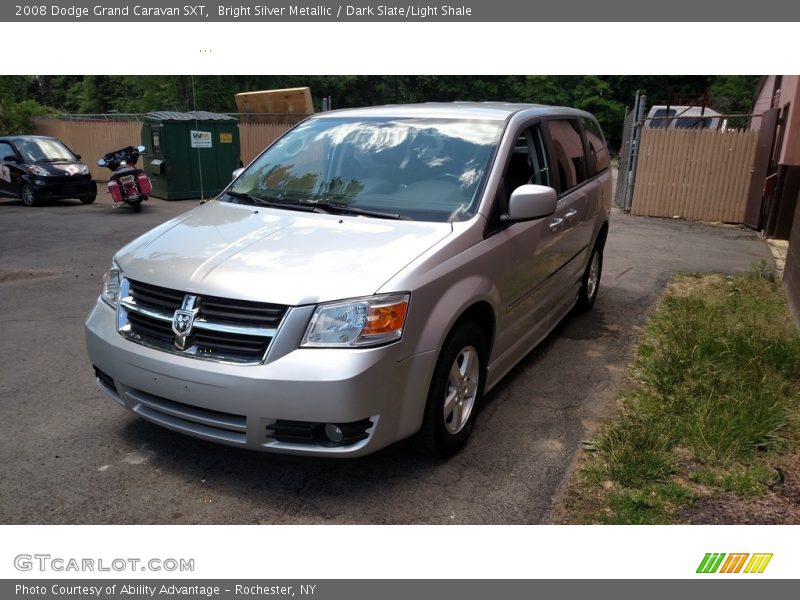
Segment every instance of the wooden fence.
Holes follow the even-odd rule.
[[[246,122],[240,123],[240,140],[241,158],[244,164],[246,165],[265,149],[270,144],[289,129],[294,126],[295,122],[279,121],[268,123],[254,123]],[[296,120],[297,122],[306,116],[304,115]]]
[[[666,217],[680,217],[685,219],[737,223],[744,222],[750,175],[755,155],[758,131],[744,130],[690,130],[645,128],[643,132],[631,212],[636,215]]]
[[[39,135],[46,135],[55,137],[61,140],[75,152],[81,155],[83,161],[89,168],[93,178],[102,181],[106,181],[110,172],[105,168],[97,165],[97,160],[108,152],[130,145],[136,146],[141,143],[141,122],[131,121],[77,120],[73,121],[51,118],[34,118],[34,132]]]
[[[110,172],[96,164],[98,158],[111,151],[130,145],[140,145],[142,123],[137,121],[78,120],[38,117],[34,119],[34,133],[58,138],[68,145],[73,151],[81,155],[83,161],[89,168],[94,179],[101,181],[106,181]],[[268,145],[307,115],[293,115],[274,117],[265,115],[256,122],[252,117],[239,124],[240,140],[240,156],[245,165],[255,158]]]

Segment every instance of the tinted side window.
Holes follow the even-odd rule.
[[[558,185],[556,189],[559,194],[564,193],[584,181],[587,177],[585,155],[577,119],[564,119],[562,120],[553,120],[548,122],[551,140],[552,159],[558,174],[557,181]]]
[[[503,177],[505,191],[506,203],[514,190],[523,185],[530,183],[533,176],[533,168],[528,140],[527,132],[523,132],[516,140]]]
[[[510,197],[512,192],[521,185],[532,184],[552,186],[552,180],[545,151],[545,147],[540,127],[535,125],[520,133],[516,141],[503,178],[505,190],[506,202]]]
[[[676,119],[675,128],[678,129],[708,129],[711,125],[712,119],[707,117],[681,117]]]
[[[666,117],[675,117],[676,111],[671,109],[668,114],[666,109],[656,109],[652,116],[656,119],[651,122],[648,126],[655,128],[668,128],[671,122],[670,118],[663,118]]]
[[[588,174],[589,178],[597,173],[609,168],[610,164],[608,150],[602,132],[598,123],[593,119],[582,117],[581,122],[583,126],[588,148]]]
[[[502,229],[501,216],[507,212],[509,199],[514,190],[523,185],[530,184],[544,185],[549,187],[553,186],[553,178],[545,149],[546,147],[541,126],[537,124],[520,132],[515,140],[511,153],[503,173],[501,184],[498,188],[486,232],[487,237]]]
[[[6,156],[10,155],[14,155],[15,153],[11,145],[6,142],[0,142],[0,161],[2,161]]]
[[[532,183],[549,187],[553,187],[553,183],[545,148],[545,144],[540,126],[535,126],[529,130],[531,137],[531,143],[533,151],[532,155],[534,163],[534,177]]]

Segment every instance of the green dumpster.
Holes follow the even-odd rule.
[[[238,120],[228,115],[203,111],[181,112],[160,111],[146,114],[142,131],[142,143],[146,148],[143,167],[150,177],[153,188],[151,196],[168,200],[214,197],[232,180],[232,171],[240,166],[240,148]]]

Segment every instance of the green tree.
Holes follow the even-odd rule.
[[[32,117],[51,111],[47,107],[43,106],[33,98],[36,86],[36,81],[34,77],[26,76],[5,76],[0,78],[0,135],[21,134],[31,133],[33,128]]]
[[[760,76],[744,75],[720,75],[712,78],[709,90],[712,108],[724,114],[749,114],[752,109]]]

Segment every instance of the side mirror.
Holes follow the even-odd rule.
[[[557,194],[553,188],[539,185],[528,184],[519,187],[512,192],[508,205],[507,220],[512,222],[539,219],[553,214],[557,207]]]
[[[12,154],[13,155],[8,155],[4,156],[2,160],[5,162],[10,162],[15,163],[19,162],[16,156]]]
[[[81,160],[82,156],[79,154],[75,154],[75,156],[77,160]]]
[[[242,167],[235,169],[232,173],[232,181],[238,178],[244,170],[244,167]]]

